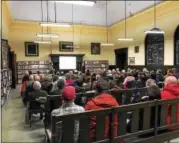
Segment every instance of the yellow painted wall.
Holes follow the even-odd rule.
[[[35,37],[36,33],[40,33],[41,29],[38,23],[22,22],[14,22],[11,27],[11,30],[9,38],[9,42],[13,50],[16,52],[17,56],[17,61],[24,60],[45,60],[49,58],[48,55],[51,54],[64,54],[68,53],[73,54],[85,54],[84,60],[104,60],[108,59],[110,64],[114,64],[114,56],[111,51],[112,51],[112,47],[101,47],[101,55],[91,55],[91,51],[90,46],[91,46],[91,42],[105,42],[106,35],[106,28],[104,27],[84,26],[77,25],[74,27],[75,31],[74,43],[76,47],[73,52],[60,52],[59,49],[59,41],[73,41],[72,28],[59,28],[49,29],[50,32],[61,35],[59,39],[53,38],[52,41],[52,45],[44,44],[39,44],[39,57],[25,57],[24,48],[24,42],[27,41],[32,41],[40,39]],[[47,38],[46,38],[45,40],[51,40]],[[43,30],[46,32],[46,29]]]
[[[145,35],[144,31],[148,29],[152,29],[153,27],[153,8],[151,8],[137,15],[132,17],[127,20],[127,35],[128,37],[132,37],[136,39],[134,42],[118,42],[119,46],[115,48],[121,48],[128,47],[128,57],[135,57],[135,64],[138,65],[144,65],[145,63],[145,48],[144,43],[145,39]],[[179,1],[169,1],[162,3],[157,6],[157,27],[161,29],[165,30],[165,34],[164,53],[164,65],[173,65],[174,63],[174,37],[174,33],[176,29],[179,24]],[[115,41],[119,37],[123,37],[124,35],[124,21],[121,22],[110,27],[110,30],[112,30],[112,40]],[[139,46],[140,50],[140,52],[135,54],[134,49],[135,46]]]
[[[101,55],[90,55],[90,46],[91,42],[98,42],[103,43],[106,39],[106,28],[104,27],[87,26],[79,25],[75,25],[75,38],[74,42],[77,48],[74,49],[74,54],[86,54],[84,58],[86,60],[109,60],[109,64],[115,64],[115,59],[114,50],[119,48],[128,47],[128,57],[135,57],[136,61],[136,65],[144,65],[144,51],[145,53],[144,46],[144,41],[145,37],[144,30],[153,28],[153,8],[151,8],[130,18],[128,18],[127,23],[127,37],[133,37],[137,40],[131,43],[127,43],[118,41],[116,39],[124,36],[124,21],[122,21],[109,27],[109,36],[110,42],[116,43],[114,47],[101,47]],[[12,21],[11,23],[8,37],[10,45],[17,55],[17,61],[26,60],[45,60],[49,59],[48,54],[67,54],[63,52],[59,52],[59,41],[73,41],[72,34],[72,28],[54,28],[50,29],[50,32],[60,34],[60,39],[52,39],[52,45],[48,45],[40,44],[39,51],[39,57],[25,57],[24,48],[24,41],[32,41],[37,40],[35,34],[40,32],[41,29],[38,23],[28,22]],[[157,6],[157,27],[166,30],[165,39],[165,62],[164,60],[165,65],[173,65],[173,38],[174,32],[176,28],[179,23],[179,1],[168,1],[164,2]],[[134,52],[134,46],[140,46],[140,52],[136,54]]]
[[[9,12],[9,10],[5,1],[3,1],[1,2],[2,8],[1,6],[2,10],[1,16],[2,20],[1,18],[2,30],[2,39],[8,39],[10,26],[12,21],[11,16]]]

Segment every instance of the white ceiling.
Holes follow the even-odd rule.
[[[74,5],[74,11],[73,15],[74,19],[74,23],[79,23],[87,25],[106,26],[106,1],[97,1],[95,5],[92,7]],[[14,20],[33,21],[42,21],[41,2],[42,1],[11,1],[9,2],[9,6],[11,13],[11,14]],[[111,25],[123,19],[124,19],[124,1],[108,1],[108,21],[108,25]],[[72,22],[72,5],[69,4],[57,3],[56,8],[57,6],[57,22]],[[148,8],[152,6],[153,6],[154,2],[152,1],[148,1],[144,0],[146,1],[127,1],[127,18],[130,14],[135,14]],[[55,20],[54,7],[54,3],[49,1],[48,3],[49,11],[49,21],[54,22]],[[43,21],[47,21],[47,10],[46,1],[43,1]],[[157,1],[157,3],[161,2],[162,1]]]

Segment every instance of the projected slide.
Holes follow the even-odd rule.
[[[76,69],[76,57],[72,57],[68,56],[70,57],[64,56],[60,56],[59,59],[59,68],[62,70],[68,69],[66,70],[71,69]]]

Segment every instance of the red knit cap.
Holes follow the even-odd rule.
[[[75,92],[75,88],[72,86],[66,86],[63,90],[62,94],[62,98],[70,100],[74,99],[76,97]]]

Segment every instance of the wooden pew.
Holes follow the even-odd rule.
[[[66,115],[62,116],[53,116],[52,121],[51,130],[47,129],[45,130],[47,138],[53,143],[57,143],[57,136],[61,135],[62,143],[77,143],[73,139],[74,130],[75,124],[75,120],[79,120],[79,134],[78,143],[90,143],[90,120],[92,116],[96,116],[96,140],[92,143],[120,143],[122,140],[126,143],[143,143],[162,142],[173,139],[179,137],[179,130],[167,130],[173,127],[179,126],[179,122],[176,115],[178,108],[179,98],[175,99],[169,100],[160,100],[162,101],[157,100],[139,103],[127,105],[125,105],[118,107],[107,109],[102,110],[90,111],[82,113]],[[111,122],[109,130],[110,132],[109,138],[107,140],[104,136],[106,115],[108,116],[111,115]],[[118,125],[117,136],[113,136],[114,126],[113,128],[114,115],[118,115]],[[130,132],[127,131],[127,123],[128,125],[127,119],[129,111],[131,114],[131,123]],[[61,134],[57,134],[57,129],[60,122],[63,126],[63,130]],[[166,121],[168,113],[171,117],[171,124],[167,125]],[[151,116],[154,115],[154,122],[155,120],[153,127],[151,124]],[[161,112],[159,112],[159,107],[161,107]],[[140,113],[142,108],[143,114]],[[140,128],[140,124],[142,124],[142,128]],[[141,116],[142,115],[142,120],[140,120]],[[169,112],[168,111],[169,108]]]
[[[51,123],[51,113],[53,110],[58,108],[61,107],[62,103],[61,95],[49,95],[48,94],[47,99],[45,106],[45,114],[44,125],[46,129]]]
[[[119,105],[130,104],[138,102],[143,96],[147,96],[148,95],[147,90],[147,88],[135,88],[133,89],[121,89],[117,90],[119,89],[115,90],[117,89],[110,90],[110,94],[112,94],[115,98],[117,101]]]
[[[96,117],[96,133],[95,131],[96,140],[92,143],[108,143],[110,142],[110,138],[106,139],[104,136],[106,120],[106,116],[107,116],[111,113],[111,109],[106,109],[104,110],[100,110],[84,112],[84,113],[73,114],[61,116],[52,116],[52,122],[51,131],[50,131],[47,129],[45,130],[47,138],[49,139],[51,143],[57,143],[57,137],[60,136],[56,134],[59,121],[62,121],[63,123],[63,127],[61,143],[75,143],[73,133],[74,135],[75,122],[74,122],[75,120],[79,121],[79,134],[78,143],[90,143],[90,123],[91,117]]]

